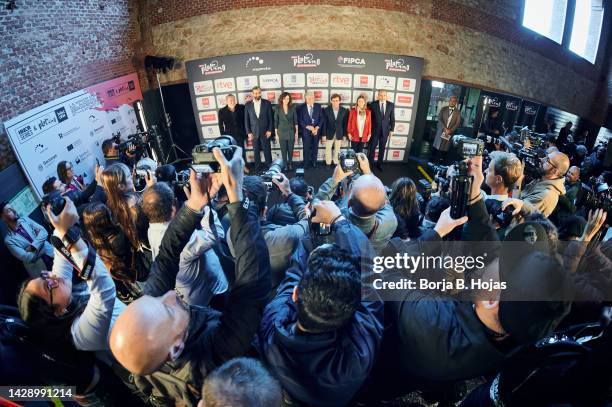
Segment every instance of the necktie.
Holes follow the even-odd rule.
[[[384,116],[385,112],[385,103],[383,102],[381,102],[381,116],[385,117]]]
[[[310,118],[312,118],[312,106],[309,105],[308,108],[308,110]]]

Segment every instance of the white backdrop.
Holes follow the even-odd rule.
[[[51,176],[57,177],[56,167],[59,162],[64,160],[71,161],[76,175],[84,175],[86,183],[93,182],[96,157],[104,164],[101,146],[104,140],[112,137],[113,133],[120,132],[124,137],[137,131],[137,122],[132,103],[143,98],[136,73],[98,84],[47,103],[11,119],[4,123],[10,142],[22,168],[39,200],[42,196],[42,184]]]

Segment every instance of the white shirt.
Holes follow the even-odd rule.
[[[386,101],[379,101],[379,111],[381,110],[384,105],[384,111],[386,114],[386,109],[387,109],[386,105]]]
[[[253,103],[255,112],[257,118],[259,118],[261,105],[261,100],[262,99],[258,100],[253,99]]]
[[[357,115],[358,127],[359,134],[359,138],[362,138],[363,136],[365,124],[365,119],[366,121],[367,114],[360,115],[358,111]]]

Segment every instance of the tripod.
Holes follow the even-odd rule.
[[[164,160],[164,164],[175,163],[175,162],[185,160],[180,158],[179,152],[183,154],[187,158],[189,158],[189,154],[179,147],[174,141],[171,128],[171,122],[170,117],[166,111],[164,99],[159,78],[159,71],[156,70],[155,72],[159,90],[163,112],[165,123],[168,133],[169,139],[171,143],[166,156]],[[171,163],[170,161],[171,157],[175,158]]]

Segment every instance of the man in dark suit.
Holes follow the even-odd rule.
[[[219,129],[221,135],[231,135],[236,141],[237,145],[243,148],[243,160],[245,157],[244,143],[246,138],[245,123],[245,112],[244,105],[238,104],[236,102],[236,97],[231,94],[226,97],[226,106],[220,109],[218,114],[219,120]]]
[[[300,106],[298,113],[298,120],[303,143],[304,168],[312,167],[316,167],[318,145],[320,136],[322,132],[323,122],[323,112],[320,104],[314,102],[314,93],[310,92],[306,92],[306,103]]]
[[[392,134],[395,124],[394,107],[394,103],[387,101],[387,94],[386,90],[380,89],[377,93],[377,101],[371,103],[370,106],[372,121],[372,133],[368,149],[368,160],[373,164],[375,155],[375,151],[378,145],[378,158],[376,166],[382,172],[382,167],[387,139]]]
[[[346,137],[346,132],[348,117],[348,110],[340,105],[341,98],[339,94],[333,94],[331,97],[331,104],[324,109],[324,135],[326,140],[325,143],[325,157],[326,165],[330,166],[332,163],[332,148],[333,150],[333,164],[337,166],[338,162],[339,151],[341,147],[342,140]]]
[[[274,134],[272,133],[274,124],[272,106],[269,101],[261,98],[261,88],[257,86],[252,88],[252,100],[245,104],[245,129],[247,133],[248,139],[252,141],[253,145],[256,171],[261,167],[260,151],[263,149],[266,166],[270,165],[272,161],[271,147],[270,143]]]

